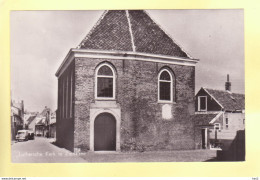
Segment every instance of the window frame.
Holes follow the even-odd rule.
[[[214,123],[214,128],[215,132],[216,130],[220,131],[221,129],[221,124],[219,123]],[[218,128],[220,129],[216,129],[216,126],[220,127]]]
[[[103,64],[98,65],[95,71],[95,99],[98,100],[115,100],[115,96],[116,84],[116,74],[114,69],[110,64],[106,63],[101,63]],[[113,78],[113,88],[112,92],[113,91],[112,95],[114,96],[110,97],[98,97],[97,95],[98,79],[99,77],[112,78]],[[113,74],[113,76],[103,75],[98,75],[98,72],[101,67],[103,67],[104,66],[108,66],[111,70]]]
[[[161,103],[173,103],[173,76],[171,72],[167,69],[163,68],[165,69],[161,69],[158,75],[158,102]],[[170,100],[161,100],[160,97],[160,82],[170,82]],[[169,74],[170,78],[170,81],[166,80],[160,80],[160,78],[161,74],[165,71]]]
[[[198,96],[198,111],[207,111],[207,96]],[[201,99],[202,97],[205,98],[205,109],[201,109]]]
[[[228,129],[229,127],[229,120],[227,116],[225,119],[225,128]]]

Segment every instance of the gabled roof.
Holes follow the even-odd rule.
[[[177,57],[188,58],[192,58],[167,34],[159,25],[155,23],[145,11],[141,10],[108,10],[103,14],[96,24],[88,34],[82,41],[78,47],[80,49],[110,50],[119,51],[129,51],[146,53],[166,55]]]
[[[40,114],[40,115],[44,116],[48,113],[46,112],[51,112],[51,110],[52,109],[48,108],[45,107],[41,113]]]
[[[30,125],[30,124],[36,117],[36,115],[31,115],[33,116],[30,116],[27,120],[26,124],[29,125]]]
[[[233,93],[229,91],[219,90],[210,89],[206,88],[203,88],[206,92],[216,100],[224,109],[224,110],[229,111],[237,111],[244,110],[245,108],[245,95],[243,94]]]

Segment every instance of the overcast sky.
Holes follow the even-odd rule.
[[[11,28],[10,32],[11,38],[11,81],[12,99],[19,100],[24,100],[25,108],[30,111],[41,111],[46,106],[50,107],[54,112],[57,108],[57,80],[55,73],[71,47],[75,49],[90,30],[104,11],[11,11]],[[147,10],[151,17],[189,54],[194,58],[201,59],[196,68],[196,92],[202,87],[224,90],[224,84],[226,80],[226,75],[230,73],[230,78],[233,92],[244,93],[244,27],[243,10]]]

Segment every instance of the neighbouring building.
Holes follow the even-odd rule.
[[[56,138],[56,112],[51,114],[50,123],[50,137],[52,138]]]
[[[35,127],[37,119],[36,116],[37,118],[37,114],[35,113],[27,113],[27,117],[25,121],[25,129],[27,129],[33,132],[35,132]]]
[[[140,151],[159,150],[186,150],[195,148],[194,129],[193,117],[195,112],[195,66],[198,61],[189,55],[157,24],[151,18],[146,11],[138,10],[109,10],[104,13],[92,29],[79,45],[78,47],[70,50],[56,73],[58,80],[57,136],[57,143],[62,146],[72,151],[127,151],[136,150]]]
[[[40,136],[49,137],[50,127],[51,111],[51,109],[46,106],[45,107],[41,113],[39,114],[37,114],[35,123],[35,134],[36,136]]]
[[[35,128],[35,135],[38,136],[44,136],[42,137],[46,136],[47,131],[46,124],[46,118],[41,116],[38,116],[34,119],[36,119]]]
[[[16,135],[19,130],[23,129],[24,125],[24,104],[23,100],[19,102],[17,102],[13,100],[11,100],[11,139],[14,140]]]
[[[227,75],[227,81],[225,84],[225,90],[217,90],[205,88],[201,88],[196,95],[196,105],[195,103],[196,113],[194,119],[196,126],[195,130],[196,148],[220,148],[222,144],[231,144],[237,135],[237,132],[245,129],[245,95],[243,94],[233,93],[231,90],[231,83],[229,80],[229,75]]]

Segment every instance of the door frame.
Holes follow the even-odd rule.
[[[99,114],[106,113],[110,113],[115,118],[116,122],[116,151],[120,151],[120,128],[121,120],[120,113],[118,114],[119,113],[110,109],[100,109],[96,111],[92,114],[91,112],[90,121],[90,151],[94,151],[94,122],[96,118]]]

